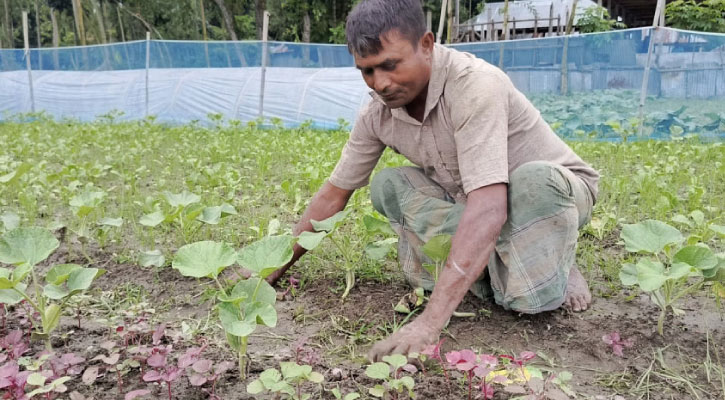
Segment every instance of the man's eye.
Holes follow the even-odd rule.
[[[396,67],[396,63],[386,63],[381,66],[383,70],[390,71],[394,70]]]
[[[366,68],[362,70],[362,73],[369,76],[373,74],[373,69],[371,68]]]

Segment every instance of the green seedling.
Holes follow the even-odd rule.
[[[258,378],[247,385],[247,392],[250,394],[258,394],[266,392],[285,395],[283,399],[300,400],[306,400],[310,398],[311,394],[302,393],[301,387],[302,383],[307,382],[318,384],[322,383],[324,378],[321,374],[313,371],[311,366],[307,365],[300,365],[294,362],[283,362],[279,364],[281,372],[274,368],[263,371]],[[352,400],[356,397],[350,397]]]
[[[202,197],[187,191],[180,193],[176,193],[164,192],[164,198],[168,206],[165,210],[156,203],[154,212],[144,215],[140,218],[139,224],[153,228],[163,223],[175,225],[187,244],[203,224],[216,225],[224,218],[238,213],[232,205],[225,203],[219,206],[205,207],[199,203]]]
[[[415,398],[414,390],[415,382],[411,376],[401,376],[402,371],[408,364],[406,356],[398,354],[383,357],[383,362],[377,362],[370,365],[366,368],[365,375],[373,379],[383,381],[382,384],[377,384],[368,390],[371,395],[378,398],[383,398],[389,393],[394,399],[398,399],[398,395],[407,391],[409,398]]]
[[[330,391],[337,400],[355,400],[361,397],[359,393],[355,392],[352,392],[347,394],[343,396],[342,393],[338,387],[331,389]]]
[[[341,211],[322,221],[310,220],[316,232],[304,232],[299,235],[299,244],[307,250],[311,250],[317,247],[325,237],[329,237],[332,242],[342,255],[344,260],[343,269],[345,273],[345,281],[346,285],[345,290],[341,298],[345,300],[355,283],[355,264],[353,260],[353,250],[348,246],[343,246],[340,240],[333,235],[333,232],[338,229],[350,211]]]
[[[19,228],[5,234],[0,241],[0,262],[16,266],[13,270],[0,267],[0,303],[12,305],[24,300],[39,313],[41,320],[40,327],[35,330],[34,337],[45,340],[46,348],[51,349],[50,334],[58,327],[64,307],[71,297],[87,290],[95,279],[105,273],[103,269],[87,268],[74,264],[62,264],[53,266],[45,275],[46,285],[41,288],[41,281],[35,270],[35,266],[46,259],[60,244],[51,232],[42,228],[32,227],[30,228]],[[28,285],[24,282],[29,275],[34,293],[27,293]]]
[[[374,235],[379,234],[385,236],[394,236],[392,237],[388,237],[368,243],[365,248],[365,254],[370,258],[374,260],[381,260],[386,257],[388,253],[392,250],[398,241],[397,237],[394,237],[396,234],[387,221],[380,220],[371,215],[364,215],[363,220],[368,235]]]
[[[622,266],[619,277],[623,285],[628,286],[637,285],[643,291],[649,294],[652,301],[661,309],[657,326],[659,335],[663,335],[663,325],[669,309],[676,315],[681,315],[685,312],[675,306],[676,302],[684,296],[700,288],[706,279],[717,279],[723,264],[708,247],[703,244],[676,247],[685,240],[680,231],[665,223],[655,220],[648,220],[637,224],[624,225],[620,237],[624,241],[627,252],[648,254],[637,260],[636,264],[626,263]]]
[[[425,255],[433,261],[433,264],[424,263],[423,267],[431,276],[436,283],[437,281],[450,253],[451,245],[451,235],[447,234],[441,234],[433,237],[422,247],[422,250]]]
[[[267,237],[243,248],[238,254],[228,245],[211,241],[196,242],[179,249],[171,265],[185,276],[200,278],[211,278],[216,284],[219,291],[217,298],[220,302],[217,306],[222,327],[225,331],[228,342],[238,357],[241,380],[245,379],[248,364],[247,353],[248,336],[254,332],[259,324],[271,327],[276,326],[277,314],[274,307],[276,300],[276,292],[264,279],[291,260],[293,246],[297,239],[288,235]],[[217,277],[227,267],[237,262],[253,274],[249,279],[238,281],[229,294]]]

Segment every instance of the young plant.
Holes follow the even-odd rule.
[[[225,361],[215,364],[210,360],[200,358],[191,365],[192,373],[187,373],[190,384],[193,386],[199,387],[211,382],[211,389],[202,388],[202,391],[208,394],[210,399],[215,400],[221,400],[221,398],[216,395],[215,390],[216,384],[220,376],[221,376],[229,370],[234,367],[234,363]]]
[[[413,391],[415,384],[414,379],[410,376],[401,376],[403,370],[413,373],[416,371],[415,367],[409,364],[405,356],[398,354],[383,357],[383,362],[377,362],[370,365],[366,368],[365,374],[370,378],[383,381],[383,384],[377,384],[368,390],[373,397],[383,398],[389,393],[393,398],[397,400],[399,395],[407,391],[409,397],[414,399],[415,395]]]
[[[291,260],[293,253],[293,245],[297,239],[288,235],[266,237],[243,248],[238,255],[229,245],[210,241],[198,242],[179,248],[171,266],[185,276],[214,279],[219,291],[217,298],[220,302],[217,306],[222,327],[225,331],[228,343],[237,354],[239,362],[240,376],[242,380],[246,378],[248,336],[253,333],[258,325],[272,327],[276,326],[277,316],[274,306],[276,299],[276,292],[264,279]],[[253,274],[249,279],[238,281],[229,294],[217,277],[220,273],[236,261]]]
[[[370,258],[374,260],[381,260],[386,257],[389,252],[393,249],[398,240],[395,236],[396,234],[387,221],[380,220],[371,215],[364,215],[363,220],[368,235],[374,235],[378,234],[383,236],[386,238],[380,240],[376,240],[367,244],[365,248],[365,254]]]
[[[312,225],[316,232],[304,232],[299,235],[299,244],[304,248],[308,250],[312,250],[318,246],[325,237],[329,237],[332,242],[343,257],[344,262],[343,269],[345,272],[345,290],[341,298],[345,300],[355,283],[355,264],[350,246],[344,246],[339,238],[331,234],[339,227],[350,212],[351,211],[341,211],[330,217],[322,221],[311,220]]]
[[[0,262],[17,266],[12,270],[0,267],[0,303],[12,305],[24,300],[41,316],[41,326],[34,331],[34,337],[45,340],[47,349],[51,349],[50,334],[58,327],[64,306],[71,297],[87,290],[95,279],[106,272],[104,269],[86,268],[73,264],[62,264],[53,266],[44,277],[47,283],[41,290],[41,282],[34,266],[43,261],[59,246],[59,242],[50,231],[42,228],[18,228],[5,234],[0,241]],[[24,282],[29,275],[34,292],[32,296],[25,291],[29,287]]]
[[[422,247],[422,250],[425,255],[433,261],[433,264],[423,263],[423,268],[430,274],[433,279],[434,283],[438,280],[440,273],[446,262],[451,248],[451,235],[447,234],[441,234],[433,237]]]
[[[676,315],[681,315],[685,312],[675,306],[676,302],[684,296],[700,288],[706,279],[717,277],[720,267],[718,257],[703,243],[676,248],[684,239],[679,230],[663,222],[655,220],[648,220],[637,224],[624,225],[620,237],[624,241],[627,251],[634,253],[643,253],[648,255],[638,259],[636,264],[625,263],[620,272],[620,279],[623,285],[628,286],[638,285],[642,291],[650,294],[651,300],[661,309],[657,326],[658,333],[663,336],[663,325],[669,309]]]
[[[283,398],[294,400],[308,400],[312,395],[302,392],[301,384],[305,382],[309,382],[318,384],[323,382],[324,378],[321,374],[313,371],[311,366],[307,365],[300,365],[294,362],[283,362],[279,364],[281,372],[274,368],[263,371],[258,378],[247,385],[247,392],[250,394],[257,394],[265,392],[281,394],[287,395]]]

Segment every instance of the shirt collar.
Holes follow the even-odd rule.
[[[442,96],[448,71],[446,60],[447,56],[446,50],[441,44],[435,44],[433,49],[431,75],[429,82],[423,121],[425,121],[432,110],[438,103],[441,96]],[[393,117],[419,125],[420,123],[409,115],[404,107],[391,110]],[[385,104],[381,97],[374,91],[370,91],[369,94],[374,100]]]

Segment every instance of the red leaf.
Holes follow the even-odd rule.
[[[87,368],[84,373],[83,372],[82,379],[83,383],[87,385],[91,385],[95,382],[98,377],[99,366],[92,366],[88,368]]]
[[[204,385],[207,381],[207,378],[201,375],[197,374],[193,374],[189,376],[189,381],[192,386],[200,386]]]
[[[153,345],[157,345],[160,344],[161,340],[165,334],[165,326],[166,325],[162,324],[157,327],[152,336],[153,344]]]
[[[149,370],[144,374],[142,379],[147,382],[153,382],[161,380],[162,378],[161,374],[158,371],[154,370]]]
[[[134,390],[128,393],[124,396],[124,400],[133,400],[137,398],[145,396],[151,393],[151,391],[146,389],[140,389],[138,390]]]
[[[196,372],[201,374],[206,373],[210,370],[212,366],[212,362],[210,360],[202,359],[203,360],[199,360],[193,364],[192,369]]]
[[[157,368],[158,368],[166,366],[166,357],[160,353],[156,353],[152,355],[147,359],[147,364],[152,367]]]

